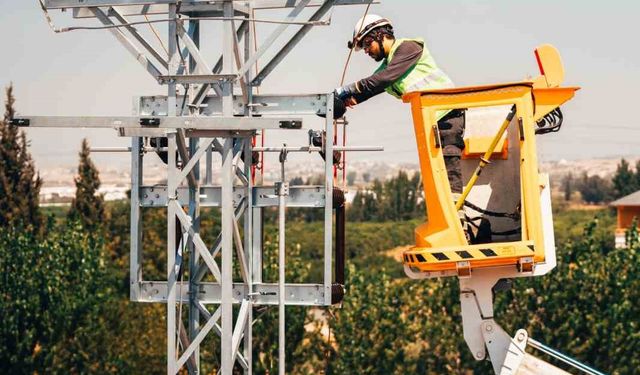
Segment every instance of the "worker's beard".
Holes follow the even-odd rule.
[[[380,50],[376,56],[375,55],[374,59],[376,62],[380,62],[385,58],[384,53],[382,49],[380,49]]]

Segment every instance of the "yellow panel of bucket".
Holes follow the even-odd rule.
[[[515,264],[522,258],[532,258],[534,262],[544,262],[544,251],[536,153],[533,114],[533,102],[532,98],[533,82],[521,82],[507,84],[410,93],[404,97],[405,102],[411,103],[416,137],[425,194],[428,221],[415,229],[416,246],[405,253],[404,263],[422,271],[432,271],[455,270],[458,262],[469,261],[472,267],[488,267]],[[522,241],[471,245],[466,240],[451,193],[441,148],[437,139],[436,112],[444,109],[500,106],[513,104],[517,107],[516,118],[521,119],[522,127],[520,146],[522,161],[520,165],[521,170],[522,200]]]
[[[481,158],[489,148],[493,138],[484,136],[486,137],[474,137],[465,139],[465,148],[462,154],[462,159]],[[499,141],[492,155],[492,158],[506,159],[508,155],[508,143],[506,137],[502,137]]]

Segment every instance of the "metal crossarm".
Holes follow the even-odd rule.
[[[241,96],[233,95],[233,101],[234,115],[244,115],[248,112],[255,116],[289,116],[312,115],[326,115],[326,93],[317,93],[318,94],[260,95],[252,95],[251,103],[245,104]],[[147,96],[136,99],[136,105],[140,115],[145,116],[166,116],[168,109],[167,100],[167,96]],[[192,104],[200,109],[200,114],[204,116],[222,116],[222,105],[220,97],[210,95],[202,97],[200,101]],[[184,96],[177,96],[178,103],[182,103]],[[194,97],[200,96],[200,90]]]
[[[287,207],[305,208],[319,208],[325,206],[324,186],[290,186],[289,190],[289,194],[286,198],[286,203]],[[277,197],[273,196],[274,186],[259,186],[251,188],[251,194],[247,195],[246,188],[238,186],[234,187],[234,201],[237,206],[236,210],[243,208],[245,200],[250,196],[253,198],[253,208],[257,208],[274,207],[278,205]],[[140,207],[166,207],[167,203],[167,187],[163,185],[156,185],[154,186],[140,186],[139,191]],[[200,186],[199,202],[201,207],[220,207],[221,203],[221,186]],[[189,192],[187,187],[179,187],[177,191],[178,201],[184,205],[189,199]],[[241,213],[236,212],[236,217],[239,217]]]
[[[236,305],[241,304],[244,299],[251,298],[255,306],[278,306],[278,283],[262,283],[254,281],[252,293],[244,282],[233,282],[231,302]],[[285,283],[285,305],[290,306],[326,306],[324,301],[325,295],[323,288],[324,284],[312,283],[299,284]],[[166,303],[167,293],[167,281],[142,281],[140,285],[140,298],[136,301],[143,302],[149,302]],[[206,305],[219,305],[222,301],[220,284],[213,282],[198,282],[196,292],[198,301]],[[186,281],[175,284],[180,293],[176,295],[176,302],[189,303],[190,284]]]
[[[60,116],[30,116],[12,119],[10,123],[21,126],[55,128],[103,128],[126,129],[188,129],[209,130],[252,131],[260,129],[289,129],[293,126],[300,129],[302,125],[302,118],[277,118],[271,117],[267,118],[223,117],[178,117],[174,116],[144,117],[131,116],[113,117],[82,117]]]
[[[162,10],[166,14],[167,4],[175,4],[179,0],[44,0],[45,7],[49,9],[78,8],[84,8],[94,6],[130,6],[134,7],[141,13],[157,13]],[[258,10],[267,9],[278,9],[295,7],[302,0],[253,0],[254,8]],[[209,1],[201,0],[197,1],[183,0],[182,11],[187,12],[193,11],[195,7],[203,7],[209,4],[209,11],[212,5],[218,6],[223,0],[214,1],[208,0]],[[358,5],[371,3],[367,0],[337,0],[335,5]],[[312,0],[308,6],[319,6],[323,4],[323,0]],[[374,1],[374,3],[379,3],[379,1]]]

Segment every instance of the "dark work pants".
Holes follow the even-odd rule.
[[[438,125],[445,164],[452,193],[462,193],[463,189],[463,184],[461,170],[461,163],[460,163],[462,151],[465,146],[463,137],[465,126],[465,110],[453,110],[438,121]]]

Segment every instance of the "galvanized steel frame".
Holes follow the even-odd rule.
[[[281,315],[279,345],[284,347],[284,305],[327,306],[332,303],[333,164],[325,161],[325,182],[323,186],[289,187],[281,181],[287,192],[272,186],[252,186],[251,165],[241,160],[251,160],[252,148],[250,137],[265,128],[299,127],[301,120],[292,116],[315,114],[326,115],[325,127],[326,139],[333,139],[333,94],[254,96],[251,87],[259,85],[309,31],[313,23],[303,25],[254,78],[254,63],[288,25],[278,26],[264,46],[256,52],[249,36],[254,27],[252,22],[241,22],[237,29],[233,17],[252,14],[252,9],[293,8],[288,19],[298,21],[301,10],[308,6],[318,7],[310,20],[317,21],[335,5],[368,4],[370,0],[249,0],[241,4],[230,0],[205,1],[149,0],[45,0],[46,9],[73,8],[75,17],[94,17],[107,28],[157,82],[167,86],[167,96],[137,99],[134,117],[31,117],[17,121],[21,126],[42,127],[109,127],[117,129],[120,135],[131,137],[131,209],[130,298],[134,301],[167,303],[167,374],[176,374],[185,364],[192,375],[200,372],[199,346],[206,335],[213,331],[220,336],[221,374],[231,374],[235,363],[239,364],[247,375],[252,373],[252,307],[258,305],[279,305]],[[278,284],[263,283],[261,209],[278,205],[282,224],[285,207],[324,207],[324,249],[323,280],[317,284],[286,284],[281,276]],[[144,281],[143,268],[142,209],[148,207],[167,208],[167,281]],[[223,16],[222,54],[212,69],[199,52],[199,20],[191,20],[188,32],[178,14],[191,16],[219,14]],[[143,161],[147,148],[142,137],[167,137],[167,186],[145,186],[143,179]],[[166,59],[129,23],[129,16],[161,13],[176,21],[168,22],[168,55]],[[209,206],[220,207],[222,228],[213,246],[207,246],[200,235],[200,209]],[[175,306],[188,305],[188,327],[184,326]],[[284,231],[280,225],[280,267],[284,270]],[[216,167],[221,173],[221,186],[212,186],[212,171]],[[234,256],[240,265],[242,280],[233,280]],[[212,152],[219,152],[223,161],[218,168],[213,165]],[[206,160],[204,186],[199,175],[201,158]],[[327,142],[325,155],[333,155],[333,142]],[[188,258],[189,280],[178,280],[187,267]],[[233,88],[237,85],[242,88],[242,96],[233,96]],[[240,40],[244,41],[244,62],[240,61]],[[216,282],[204,282],[203,278],[210,272]],[[176,227],[181,227],[184,234],[180,239],[176,235]],[[189,105],[186,113],[179,104],[187,100]],[[185,94],[177,95],[177,87],[185,86]],[[211,304],[219,306],[213,313],[207,308]],[[235,323],[233,305],[239,305]],[[179,52],[179,39],[187,47]],[[216,95],[206,96],[211,87]],[[180,62],[189,58],[189,67]],[[240,224],[246,236],[240,236]],[[285,370],[281,362],[280,374]]]

